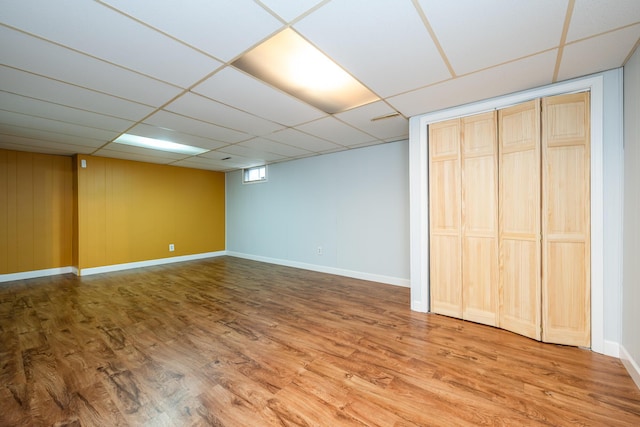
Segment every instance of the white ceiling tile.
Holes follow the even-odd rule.
[[[374,118],[381,117],[390,114],[396,113],[396,111],[384,102],[380,101],[334,115],[339,119],[363,131],[380,139],[384,139],[402,137],[407,137],[409,132],[409,127],[408,120],[401,115],[380,120],[371,121]]]
[[[278,15],[287,22],[290,22],[318,4],[323,0],[298,0],[294,1],[286,0],[262,0],[262,3]]]
[[[553,76],[557,52],[553,50],[494,68],[485,70],[462,77],[387,99],[390,104],[408,117],[468,103],[535,87],[551,83]]]
[[[174,166],[190,168],[207,170],[223,172],[228,171],[235,169],[238,169],[238,167],[229,166],[226,163],[213,160],[202,159],[197,157],[192,157],[187,159],[171,162],[171,166]]]
[[[235,144],[216,150],[218,152],[233,156],[239,156],[243,158],[256,159],[261,160],[265,162],[275,161],[284,159],[285,157],[277,154],[265,152]]]
[[[93,112],[127,119],[133,121],[137,121],[152,112],[153,108],[144,105],[65,83],[3,66],[0,66],[0,79],[3,89],[13,93],[58,104]]]
[[[560,69],[558,75],[558,80],[563,80],[605,70],[611,68],[610,64],[621,64],[633,48],[640,37],[640,23],[636,25],[620,30],[567,45],[564,49]]]
[[[382,142],[387,143],[388,143],[406,140],[408,140],[410,136],[408,134],[402,137],[395,137],[387,138]]]
[[[453,2],[418,0],[456,74],[461,75],[557,47],[560,43],[567,7],[567,0],[506,1],[502,0],[457,0]]]
[[[182,87],[189,87],[222,65],[220,62],[96,2],[83,0],[66,0],[63,6],[56,2],[44,2],[37,0],[22,0],[18,3],[10,2],[3,6],[2,20],[6,24],[27,32],[99,58]],[[162,49],[149,48],[153,46],[162,46]],[[173,7],[177,11],[183,9]]]
[[[49,132],[104,141],[109,141],[119,135],[119,132],[88,127],[60,121],[31,116],[23,114],[0,110],[0,123],[21,127],[28,129],[34,129]]]
[[[28,140],[47,141],[79,147],[86,147],[87,150],[93,151],[108,142],[107,141],[61,133],[18,126],[10,124],[0,123],[0,131],[3,135],[12,137],[16,139],[23,138]]]
[[[0,109],[42,118],[48,118],[54,120],[86,126],[94,128],[121,132],[132,126],[134,122],[86,111],[34,99],[1,91],[0,92]]]
[[[297,129],[344,146],[349,146],[375,140],[376,138],[352,127],[332,117],[328,117],[296,127]]]
[[[640,22],[640,1],[636,0],[576,0],[567,37],[567,42],[571,42],[583,38],[588,37],[634,23]]]
[[[327,150],[323,150],[325,151],[318,152],[318,154],[328,154],[343,151],[346,149],[344,147],[340,147],[338,148]]]
[[[320,154],[318,153],[308,153],[292,157],[286,160],[294,160],[306,158],[318,156]]]
[[[231,156],[228,154],[218,151],[211,151],[190,159],[198,159],[209,162],[214,161],[220,166],[226,169],[231,169],[244,168],[254,166],[262,165],[266,162],[262,159],[248,158],[240,156]]]
[[[89,154],[95,150],[94,147],[78,145],[35,138],[22,137],[4,134],[0,129],[0,148],[10,150],[34,152],[47,154],[72,155],[80,153],[85,154]]]
[[[254,138],[254,139],[236,144],[238,145],[259,151],[276,154],[285,157],[291,157],[311,154],[313,152],[299,148],[262,138]]]
[[[355,149],[358,148],[362,148],[381,144],[379,141],[375,141],[373,142],[369,142],[355,145],[349,148]]]
[[[165,109],[179,114],[201,120],[224,127],[242,131],[255,136],[262,136],[283,128],[283,126],[267,120],[257,117],[236,109],[219,103],[205,97],[190,93],[187,93],[165,107]]]
[[[233,157],[225,153],[218,151],[210,151],[206,153],[202,153],[201,155],[194,156],[194,159],[209,160],[223,161],[226,162],[231,161],[230,157]],[[240,156],[237,157],[240,158]],[[227,160],[222,160],[225,159]]]
[[[231,67],[227,67],[194,88],[193,91],[257,116],[288,126],[292,126],[319,118],[327,114],[269,86]]]
[[[153,106],[160,106],[176,96],[182,91],[178,88],[158,81],[56,45],[16,31],[0,26],[0,50],[4,64],[19,69],[98,91],[115,96]]]
[[[421,19],[410,1],[384,0],[371,1],[365,0],[333,0],[296,24],[294,28],[381,97],[386,97],[449,78],[450,74]]]
[[[229,145],[227,143],[180,132],[160,127],[148,125],[149,124],[139,124],[127,131],[127,134],[131,134],[144,137],[157,139],[182,144],[194,146],[200,148],[211,150]]]
[[[113,153],[120,153],[138,155],[148,155],[156,158],[167,159],[167,161],[172,161],[184,159],[191,156],[188,155],[144,148],[122,144],[115,143],[111,143],[94,153],[95,155],[104,156],[106,152]]]
[[[156,152],[151,153],[147,152],[131,152],[107,149],[103,149],[91,154],[96,156],[143,162],[161,164],[168,164],[178,160],[173,158],[160,155],[155,155]],[[146,151],[152,151],[151,149]]]
[[[274,17],[251,0],[218,1],[204,0],[193,0],[178,4],[173,0],[155,0],[151,3],[139,1],[119,0],[104,0],[104,2],[154,27],[210,54],[225,61],[230,60],[280,28],[282,24]]]
[[[159,111],[144,120],[145,123],[164,128],[184,133],[198,136],[228,143],[233,143],[243,141],[251,138],[252,136],[248,134],[219,126],[196,119],[190,118],[166,111]]]
[[[299,131],[295,129],[289,128],[274,133],[267,136],[269,139],[306,150],[314,152],[318,152],[335,149],[340,147],[339,145]]]

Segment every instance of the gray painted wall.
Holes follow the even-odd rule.
[[[624,69],[624,138],[625,142],[624,151],[624,231],[622,309],[622,336],[623,358],[627,357],[634,362],[636,371],[640,362],[640,211],[640,48],[634,54],[627,63]],[[640,372],[636,372],[636,382],[640,388]]]
[[[409,246],[408,141],[391,143],[269,165],[267,183],[243,184],[240,171],[227,173],[227,252],[304,267],[409,286]],[[322,247],[322,256],[317,253],[318,247]]]

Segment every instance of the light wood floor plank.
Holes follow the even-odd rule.
[[[544,344],[498,329],[432,314],[409,311],[409,289],[228,257],[77,278],[67,275],[0,284],[0,426],[141,426],[446,426],[507,425],[555,426],[574,425],[640,426],[640,393],[619,360],[577,348]]]

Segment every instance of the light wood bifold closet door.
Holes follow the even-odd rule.
[[[462,222],[462,319],[497,327],[498,263],[498,199],[496,113],[490,112],[461,119],[461,132]]]
[[[579,346],[590,347],[590,154],[589,97],[587,92],[546,98],[542,99],[543,123],[542,131],[543,175],[542,225],[543,231],[542,319],[542,341]]]
[[[540,156],[540,100],[535,100],[499,111],[499,169],[500,275],[500,300],[499,319],[500,327],[537,340],[541,340],[541,246],[540,191],[541,187]]]
[[[499,327],[537,340],[568,345],[590,347],[590,308],[590,117],[589,92],[537,99],[494,112],[429,124],[430,291],[432,312]]]
[[[436,313],[462,318],[461,234],[460,143],[460,119],[454,119],[429,126],[429,171],[430,237],[430,276],[432,281],[441,285],[431,288],[430,296],[431,302],[431,310]]]
[[[430,260],[431,290],[431,311],[438,313],[495,326],[497,325],[497,280],[498,276],[497,203],[497,157],[496,116],[495,112],[433,124],[429,128],[430,178],[430,230],[431,256]]]

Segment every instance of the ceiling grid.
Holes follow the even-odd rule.
[[[132,2],[125,0],[67,0],[63,2],[0,0],[0,148],[66,155],[79,153],[221,171],[295,159],[407,139],[409,117],[622,66],[640,42],[640,2],[636,0],[546,0],[507,2],[494,0],[460,0],[436,2],[425,0],[235,0],[231,2],[196,1],[178,4],[170,0]],[[232,63],[254,47],[285,29],[292,29],[375,94],[378,100],[331,115],[234,67]],[[124,132],[143,137],[164,139],[205,149],[207,153],[191,156],[113,143]]]

